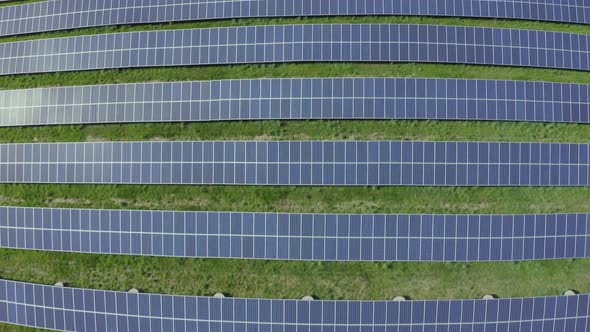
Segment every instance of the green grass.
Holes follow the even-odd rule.
[[[407,263],[297,262],[165,258],[49,253],[34,253],[22,251],[5,250],[0,253],[0,258],[4,263],[0,268],[0,275],[41,283],[53,283],[61,281],[72,287],[87,287],[125,291],[133,287],[145,292],[173,294],[210,295],[220,292],[236,297],[300,298],[305,295],[313,295],[323,299],[389,299],[396,295],[407,295],[415,299],[476,298],[489,293],[494,293],[501,297],[534,296],[560,293],[569,288],[584,289],[590,281],[590,260],[572,260],[537,262],[512,262],[488,264],[440,263]]]
[[[481,263],[387,263],[303,262],[135,257],[41,252],[0,249],[0,278],[52,284],[64,280],[69,286],[125,290],[135,287],[145,292],[209,295],[219,291],[233,296],[254,297],[297,298],[309,294],[325,299],[386,299],[402,294],[418,299],[473,298],[492,292],[502,297],[544,295],[556,295],[568,288],[590,293],[590,259],[531,262]],[[98,185],[49,185],[1,184],[0,189],[0,205],[99,208],[358,213],[538,213],[590,211],[590,188],[521,188],[337,187],[174,186]],[[430,121],[257,121],[175,124],[142,124],[0,128],[0,142],[131,140],[300,139],[415,140],[459,140],[573,142],[590,142],[590,125],[501,122]],[[446,77],[537,80],[564,82],[590,83],[589,73],[560,70],[436,64],[359,64],[343,63],[221,66],[114,70],[0,77],[0,89],[154,81],[172,81],[266,77]],[[240,20],[96,28],[0,39],[6,41],[96,33],[158,29],[261,24],[315,23],[414,23],[468,25],[522,28],[588,33],[588,26],[518,21],[400,17],[335,18]],[[15,327],[0,324],[0,331],[9,331]]]
[[[293,121],[252,121],[230,122],[129,124],[117,124],[82,126],[7,128],[0,129],[0,142],[63,141],[73,142],[80,141],[107,141],[122,140],[126,141],[149,140],[325,140],[333,139],[346,140],[440,140],[463,141],[471,140],[484,141],[514,141],[518,142],[531,141],[554,142],[590,142],[590,126],[571,124],[508,122],[444,121],[412,121],[394,120],[372,121],[355,120]]]
[[[420,187],[290,187],[232,186],[195,186],[100,185],[56,185],[4,184],[0,187],[0,205],[99,208],[162,209],[187,210],[254,211],[357,213],[535,213],[584,212],[590,211],[590,188],[557,188],[489,187],[485,188],[465,187],[448,187],[442,188]]]
[[[310,63],[304,64],[231,65],[227,66],[205,66],[131,69],[54,73],[26,75],[0,76],[0,89],[12,89],[54,86],[86,85],[116,83],[152,82],[224,79],[255,78],[308,77],[423,77],[518,80],[585,83],[590,85],[590,77],[589,73],[565,70],[511,67],[501,67],[470,65],[385,63],[378,64],[351,63]]]

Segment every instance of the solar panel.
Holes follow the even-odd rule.
[[[589,144],[482,142],[344,141],[225,141],[151,142],[117,142],[6,144],[0,145],[0,182],[19,183],[94,183],[183,184],[269,185],[385,185],[472,186],[586,186],[590,184]]]
[[[0,126],[18,126],[60,124],[84,124],[138,122],[157,122],[289,119],[414,119],[526,121],[590,123],[590,85],[524,81],[411,78],[287,78],[283,79],[249,79],[193,82],[147,83],[48,88],[0,91]]]
[[[73,331],[145,331],[170,331],[174,330],[201,331],[361,331],[369,330],[386,331],[401,329],[436,330],[499,330],[540,331],[544,330],[581,331],[588,328],[590,294],[504,299],[475,300],[352,301],[230,298],[144,294],[50,286],[12,281],[0,280],[0,321],[40,328]]]
[[[131,32],[0,43],[0,75],[99,69],[165,66],[300,62],[426,62],[476,64],[590,70],[589,35],[558,32],[470,27],[422,25],[362,24],[321,24],[317,25],[292,25],[236,27],[181,30]]]
[[[590,257],[590,221],[589,214],[497,215],[365,214],[299,214],[277,213],[164,211],[70,209],[0,207],[0,248],[89,253],[186,257],[260,259],[350,261],[499,261],[534,260]]]
[[[182,0],[134,1],[130,0],[116,1],[94,1],[54,0],[4,8],[0,8],[0,36],[108,25],[236,18],[263,17],[335,16],[340,15],[406,15],[478,17],[523,19],[590,24],[590,5],[586,2],[578,0],[505,0],[501,1],[469,0],[442,1],[430,0],[375,1],[367,0],[303,0],[297,1],[275,0],[262,0],[192,1]]]

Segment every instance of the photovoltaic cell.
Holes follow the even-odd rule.
[[[223,141],[151,142],[116,142],[0,144],[0,182],[11,183],[200,184],[249,185],[358,185],[496,186],[590,186],[590,144],[481,142],[363,141]]]
[[[0,8],[0,35],[11,35],[106,25],[237,18],[360,15],[405,15],[501,18],[553,21],[588,24],[590,20],[590,5],[584,0],[455,0],[451,1],[421,0],[376,1],[368,0],[303,0],[297,1],[275,0],[226,0],[222,1],[194,0],[171,0],[141,1],[132,0],[110,1],[101,0],[95,1],[55,0]]]
[[[396,329],[445,330],[457,331],[466,329],[476,331],[490,330],[549,331],[582,331],[588,328],[590,294],[523,298],[476,300],[353,301],[226,298],[131,293],[50,286],[12,281],[0,280],[0,321],[40,328],[73,331],[103,331],[107,330],[142,331],[168,331],[175,330],[198,331],[363,331],[368,330],[387,331]]]
[[[33,89],[0,91],[0,126],[12,126],[140,122],[160,122],[289,119],[406,119],[526,121],[580,123],[590,123],[590,85],[562,83],[520,81],[422,78],[286,78],[282,79],[250,79],[188,82],[143,83],[70,87],[56,87]]]
[[[0,247],[5,248],[88,253],[183,257],[335,261],[503,261],[578,258],[590,257],[590,221],[589,214],[498,215],[476,215],[306,214],[269,213],[111,210],[0,207]]]
[[[264,63],[308,62],[420,62],[495,65],[590,70],[590,35],[558,32],[474,27],[421,25],[364,24],[320,24],[316,25],[289,25],[233,27],[181,30],[131,32],[0,43],[0,75],[100,69],[140,67]]]

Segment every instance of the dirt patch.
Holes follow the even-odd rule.
[[[264,141],[276,139],[276,136],[274,136],[266,134],[261,134],[263,135],[258,135],[253,138],[253,140],[258,141]]]
[[[555,202],[543,202],[542,205],[535,204],[531,204],[527,207],[533,211],[557,211],[572,210],[572,208],[568,208],[569,204],[565,202],[561,203]],[[578,207],[575,209],[580,210],[586,210],[590,208],[590,200],[582,202],[575,202],[575,204],[583,208]]]
[[[370,201],[350,200],[352,201],[347,201],[341,202],[335,205],[336,211],[375,211],[380,208],[383,208],[380,204]]]
[[[189,200],[185,199],[165,199],[158,201],[149,201],[131,202],[121,199],[116,200],[114,198],[113,201],[119,204],[126,204],[135,208],[147,208],[154,209],[152,208],[165,209],[172,209],[182,207],[203,208],[211,206],[211,202],[209,199],[197,198]]]
[[[447,203],[442,205],[443,208],[452,211],[474,211],[491,210],[492,208],[492,204],[484,202],[480,203],[476,203],[472,204],[464,203]]]
[[[331,209],[329,208],[331,207],[317,200],[306,200],[302,201],[300,200],[286,199],[282,199],[284,200],[279,200],[273,203],[274,206],[277,210],[285,212],[300,213],[305,212],[309,213],[316,212],[324,212]]]
[[[159,136],[156,136],[149,138],[148,142],[149,141],[170,141],[170,138],[166,138]]]
[[[425,134],[417,135],[411,135],[405,134],[407,135],[402,136],[401,140],[411,140],[430,141],[434,141],[439,137],[437,136],[429,135]]]
[[[128,206],[130,202],[128,200],[119,198],[111,198],[111,201],[116,204],[122,206]]]
[[[24,202],[24,200],[11,197],[8,197],[0,195],[0,203],[3,204],[13,204],[20,203]]]
[[[118,204],[129,204],[129,201],[124,199],[118,198],[112,198],[111,201]]]
[[[87,142],[103,142],[112,141],[112,139],[107,139],[103,137],[100,137],[89,135],[85,137],[84,141]]]
[[[50,207],[56,207],[62,205],[88,205],[92,204],[92,201],[86,199],[68,198],[50,198],[45,201],[45,203]]]
[[[276,135],[263,134],[255,136],[250,140],[257,141],[263,141],[287,139],[295,141],[300,140],[304,141],[313,139],[309,135],[301,134],[290,134],[286,137],[281,135]],[[235,139],[245,139],[249,140],[249,138],[248,138],[239,137]]]

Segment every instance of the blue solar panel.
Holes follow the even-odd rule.
[[[590,294],[564,296],[479,300],[352,301],[226,298],[148,294],[136,294],[121,292],[58,287],[12,281],[0,280],[0,321],[40,328],[73,331],[135,331],[139,330],[162,331],[180,330],[194,331],[375,331],[419,330],[470,331],[503,331],[507,330],[532,331],[583,331],[588,329]]]
[[[90,253],[186,257],[261,259],[352,261],[496,261],[535,260],[590,257],[590,218],[588,214],[500,215],[465,215],[305,214],[270,213],[113,210],[0,207],[0,247],[5,248]]]
[[[590,85],[548,82],[412,78],[290,78],[286,79],[254,79],[161,83],[144,83],[0,91],[0,126],[142,122],[214,121],[230,120],[293,119],[417,119],[462,120],[536,121],[549,122],[590,123]]]
[[[55,0],[9,7],[0,9],[0,35],[10,35],[97,26],[124,24],[255,17],[271,17],[361,15],[399,15],[454,16],[522,19],[579,23],[590,23],[590,6],[585,0],[502,0],[498,1],[472,0],[439,1],[433,0],[404,0],[375,2],[370,0],[302,0],[298,1],[274,0],[255,0],[201,1],[177,0],[135,1],[131,0],[113,1],[91,1]]]
[[[450,26],[371,24],[321,24],[317,25],[296,25],[258,26],[158,31],[133,32],[23,41],[0,44],[0,75],[115,68],[256,63],[305,62],[431,62],[497,65],[590,70],[589,35],[542,31]]]
[[[590,144],[480,142],[342,141],[232,141],[156,142],[140,142],[0,144],[0,182],[17,183],[124,183],[147,184],[216,184],[239,185],[417,185],[442,186],[590,186]]]

